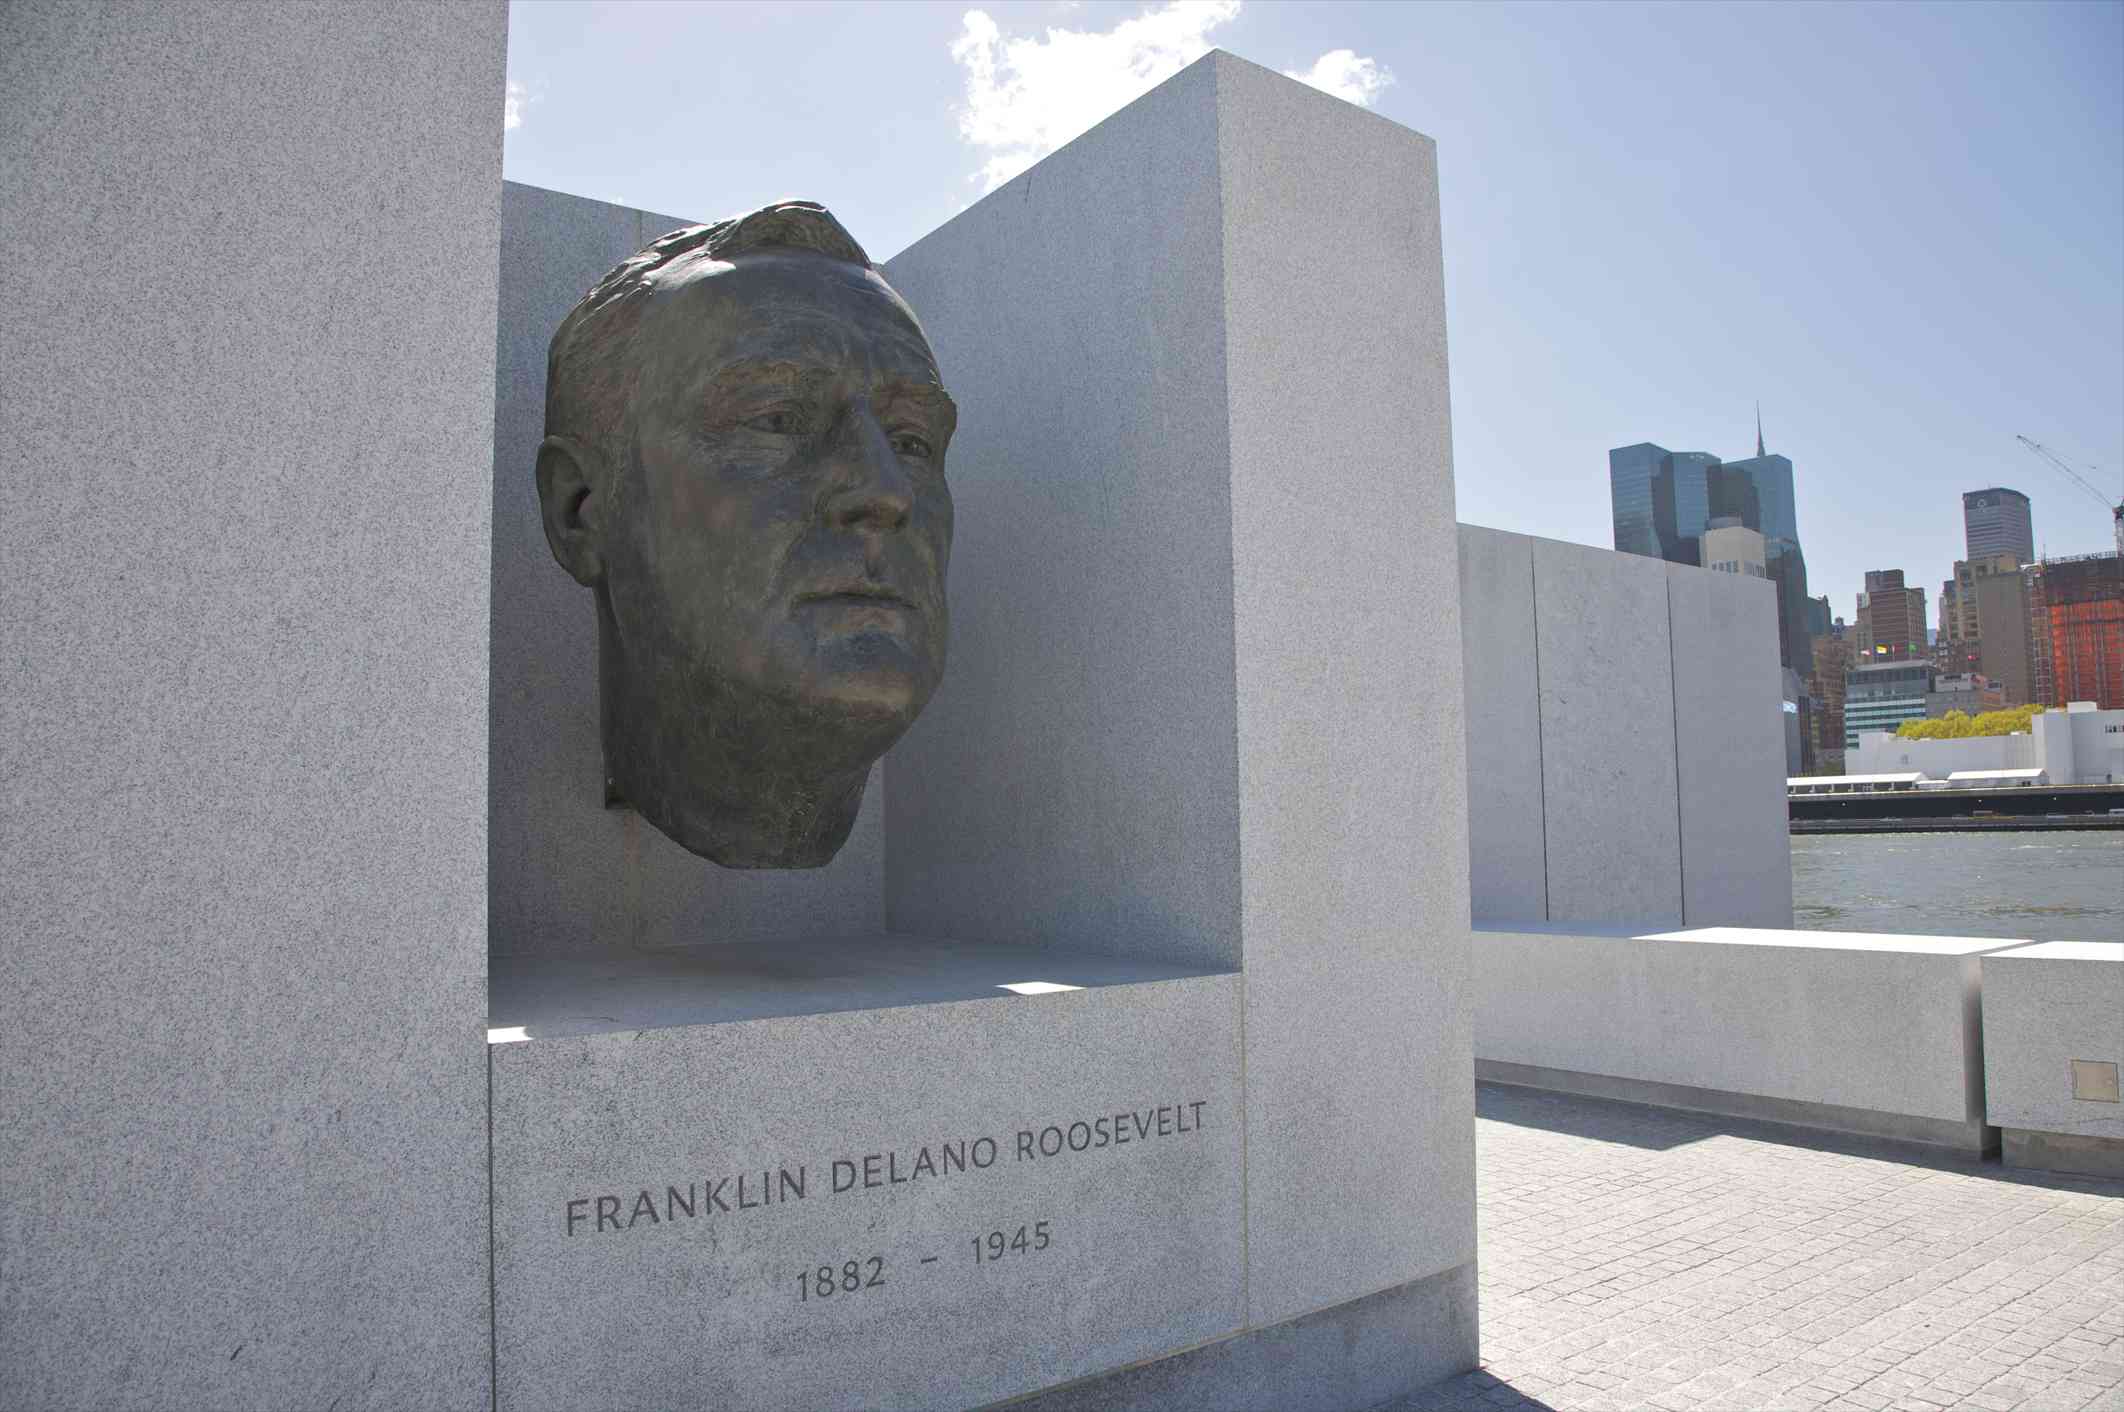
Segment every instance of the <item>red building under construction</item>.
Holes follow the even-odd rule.
[[[2057,707],[2073,701],[2094,701],[2102,709],[2124,709],[2124,559],[2114,553],[2045,560],[2030,571],[2032,635],[2038,678],[2036,699]]]

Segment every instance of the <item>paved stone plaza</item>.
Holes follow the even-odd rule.
[[[1469,1407],[1604,1412],[1626,1409],[1985,1409],[2124,1409],[2124,1185],[1917,1155],[1916,1150],[1678,1112],[1486,1085],[1478,1088],[1482,1369],[1392,1409],[1396,1412]]]

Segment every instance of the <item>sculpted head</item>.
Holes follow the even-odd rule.
[[[811,868],[830,861],[852,828],[870,766],[908,728],[942,679],[948,631],[945,579],[954,515],[943,463],[957,415],[916,317],[829,212],[808,203],[781,203],[722,223],[672,232],[614,269],[569,313],[550,345],[546,431],[535,468],[547,539],[559,564],[596,594],[607,802],[624,802],[682,846],[727,867]]]

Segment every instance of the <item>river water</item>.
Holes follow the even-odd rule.
[[[2023,831],[1992,833],[1907,833],[1792,836],[1791,840],[1796,926],[1802,929],[2062,940],[2124,941],[2124,831],[2055,832]]]

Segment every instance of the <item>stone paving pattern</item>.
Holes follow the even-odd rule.
[[[1922,1150],[1640,1106],[1481,1084],[1478,1133],[1482,1369],[1390,1407],[1392,1412],[1470,1408],[1616,1412],[1623,1409],[1896,1412],[2124,1409],[2124,1185],[1932,1156]]]

